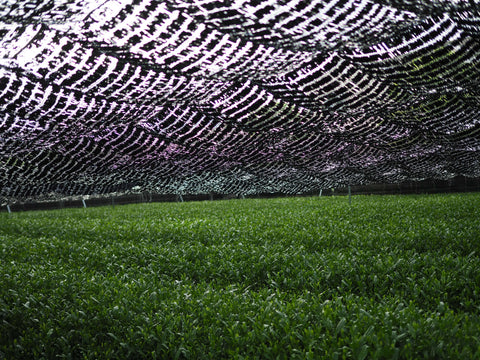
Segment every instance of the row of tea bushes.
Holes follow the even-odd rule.
[[[91,359],[220,358],[328,358],[349,359],[480,358],[480,223],[476,214],[480,201],[479,194],[425,196],[354,196],[351,207],[344,197],[329,198],[253,199],[212,202],[148,204],[12,214],[0,216],[0,358],[12,359],[43,358]]]

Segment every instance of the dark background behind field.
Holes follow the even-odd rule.
[[[351,186],[351,195],[414,194],[445,193],[472,192],[476,192],[480,191],[480,178],[471,178],[459,176],[448,180],[443,180],[429,179],[421,181],[411,181],[395,184],[375,184]],[[182,194],[184,195],[168,194],[137,193],[135,194],[130,194],[107,196],[90,196],[85,201],[86,207],[103,206],[110,205],[112,206],[148,202],[168,202],[193,201],[226,200],[244,197],[240,194]],[[74,199],[66,199],[54,201],[26,201],[9,204],[10,211],[14,212],[19,211],[41,210],[84,207],[81,197]],[[321,189],[321,196],[348,195],[348,187],[334,188],[336,189],[329,188],[325,189]],[[249,198],[269,198],[291,196],[280,193],[273,193],[269,194],[248,195]],[[320,188],[317,192],[312,192],[296,195],[299,196],[311,196],[320,194]],[[4,212],[8,211],[7,206],[1,206],[0,212]]]

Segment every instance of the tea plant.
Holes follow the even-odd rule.
[[[111,207],[5,214],[0,215],[0,358],[11,359],[45,358],[88,359],[218,359],[222,358],[347,359],[480,358],[480,222],[477,214],[480,203],[480,194],[424,196],[355,196],[350,206],[344,197],[315,198],[253,199],[212,202],[147,204]]]

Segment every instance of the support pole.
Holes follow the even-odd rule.
[[[322,193],[323,189],[320,189],[319,193],[319,197],[323,196],[322,195]]]
[[[7,205],[7,210],[10,215],[11,213],[11,209],[9,205]]]
[[[180,194],[178,194],[178,200],[179,202],[183,202],[184,201],[182,195]]]
[[[349,184],[348,189],[348,196],[349,204],[351,204],[351,187]]]
[[[88,208],[87,207],[85,200],[86,199],[82,199],[82,203],[84,208]]]

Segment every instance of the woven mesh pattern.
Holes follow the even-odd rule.
[[[445,179],[458,175],[480,177],[480,0],[315,0],[311,1],[205,0],[163,1],[143,0],[0,0],[0,196],[6,199],[44,198],[141,190],[162,193],[222,193],[245,194],[273,192],[300,193],[326,187],[384,182],[389,183],[426,178]]]

